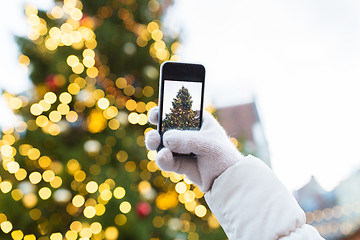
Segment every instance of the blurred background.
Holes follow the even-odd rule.
[[[1,172],[0,220],[3,239],[46,239],[75,238],[114,239],[191,239],[226,239],[216,220],[207,208],[200,191],[182,176],[172,175],[159,171],[153,161],[154,153],[145,151],[142,141],[144,132],[148,131],[146,112],[157,103],[158,73],[159,64],[167,59],[203,63],[206,68],[206,95],[207,109],[216,115],[240,151],[256,155],[269,165],[297,199],[306,212],[308,223],[314,225],[326,239],[359,239],[360,213],[360,166],[357,154],[360,130],[359,94],[360,34],[360,3],[354,0],[342,2],[321,0],[296,2],[281,0],[271,2],[260,0],[251,2],[227,0],[220,2],[212,0],[136,1],[129,0],[109,1],[23,1],[9,2],[0,17],[0,48],[4,57],[0,59],[1,70],[0,88],[3,92],[0,100],[1,154],[3,168]],[[23,209],[17,213],[5,212],[5,203]],[[115,206],[117,213],[103,210]],[[25,212],[27,217],[22,221],[16,220]],[[114,178],[114,172],[121,173],[122,179]],[[62,207],[65,214],[55,214]],[[142,227],[134,225],[142,220]]]

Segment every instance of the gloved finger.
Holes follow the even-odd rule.
[[[170,150],[166,148],[162,148],[156,155],[156,162],[160,169],[164,171],[171,171],[175,172],[178,168],[179,166],[179,162],[176,162],[171,151]]]
[[[158,124],[158,119],[159,109],[156,105],[155,107],[151,108],[149,112],[148,113],[148,119],[150,123],[156,125]]]
[[[155,130],[150,130],[152,131],[147,132],[145,136],[145,144],[147,148],[147,149],[152,150],[156,150],[160,144],[161,140],[159,133]]]
[[[202,182],[200,176],[200,174],[197,163],[197,159],[193,157],[189,157],[181,156],[174,157],[172,152],[168,149],[167,148],[163,148],[157,153],[156,158],[156,162],[160,169],[164,171],[170,171],[175,172],[179,174],[185,174],[191,181],[200,186],[201,186]]]
[[[179,130],[169,130],[163,134],[163,143],[165,147],[169,149],[173,152],[175,152],[183,154],[187,154],[191,153],[198,154],[203,152],[204,150],[204,146],[206,146],[208,142],[209,144],[209,139],[210,138],[206,139],[206,136],[202,136],[200,132],[201,131],[187,130],[189,131]]]

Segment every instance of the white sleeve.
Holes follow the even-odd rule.
[[[263,162],[253,156],[249,155],[228,169],[215,180],[210,191],[205,194],[205,198],[210,208],[223,228],[230,240],[251,240],[255,239],[268,240],[275,240],[279,239],[284,240],[324,240],[315,229],[306,223],[305,214],[292,195],[275,176],[271,169],[266,166]]]

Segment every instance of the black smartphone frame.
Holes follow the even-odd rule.
[[[159,104],[158,127],[158,131],[161,137],[161,141],[160,145],[158,149],[159,150],[163,148],[162,135],[165,134],[161,131],[162,125],[163,106],[164,96],[164,84],[165,80],[175,81],[198,82],[202,82],[201,90],[200,113],[199,115],[200,121],[199,131],[202,125],[204,106],[204,101],[205,79],[205,67],[200,64],[189,63],[177,62],[166,61],[161,65],[160,72],[160,79],[159,100]]]

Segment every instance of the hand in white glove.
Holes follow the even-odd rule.
[[[231,141],[224,130],[210,113],[204,111],[202,126],[200,130],[168,130],[163,135],[163,143],[164,147],[156,154],[156,162],[160,169],[164,171],[170,171],[185,175],[193,182],[204,192],[210,190],[214,180],[228,168],[233,165],[243,157],[241,153],[236,148]],[[146,146],[150,150],[156,150],[160,144],[160,136],[156,130],[151,130],[146,134],[145,139]],[[155,107],[149,111],[149,122],[153,124],[158,124],[158,107]],[[197,157],[185,156],[173,156],[173,152],[184,154],[194,153]]]

